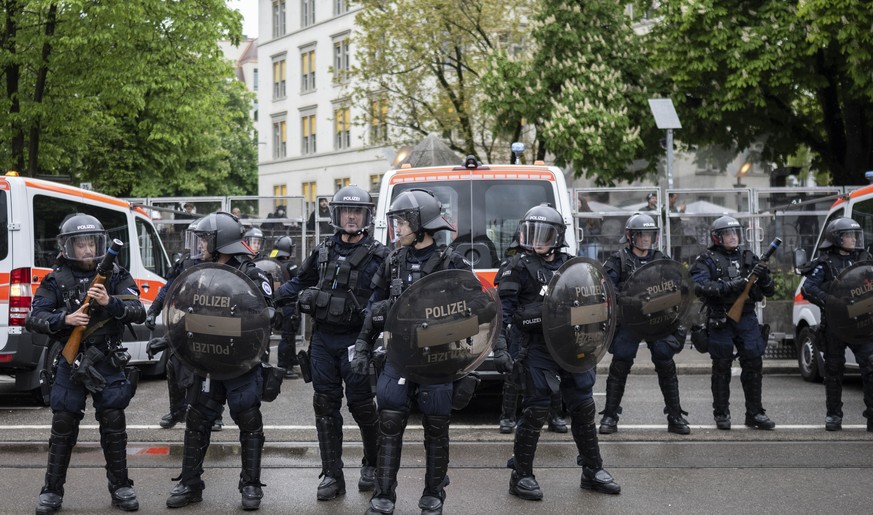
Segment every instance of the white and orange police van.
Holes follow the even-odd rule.
[[[67,215],[77,212],[90,214],[101,221],[111,238],[118,238],[125,244],[116,262],[130,272],[139,287],[144,304],[147,308],[165,282],[170,263],[148,212],[125,201],[106,195],[54,182],[19,176],[13,171],[0,178],[0,260],[0,375],[15,377],[15,390],[39,392],[41,371],[48,368],[61,349],[61,343],[50,341],[47,336],[25,331],[25,319],[30,309],[32,297],[41,282],[56,263],[58,252],[57,237],[61,223]],[[141,324],[125,330],[124,342],[131,356],[131,364],[147,367],[146,373],[159,373],[163,362],[160,355],[150,360],[145,353],[150,334]]]
[[[558,167],[542,165],[481,164],[469,156],[462,165],[415,168],[406,167],[386,172],[382,178],[374,223],[374,238],[388,246],[387,212],[392,201],[402,192],[417,188],[430,190],[442,203],[443,214],[456,228],[456,232],[440,231],[434,236],[438,244],[451,245],[471,263],[476,274],[484,284],[493,286],[498,267],[511,243],[519,222],[530,208],[545,203],[551,204],[562,216],[567,229],[565,235],[568,253],[575,256],[577,247],[573,208],[563,172]],[[494,371],[489,359],[477,370],[482,378],[499,379],[500,375]]]

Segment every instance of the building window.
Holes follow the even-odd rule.
[[[336,16],[347,13],[349,9],[349,0],[334,0],[334,15]]]
[[[284,197],[288,196],[287,195],[287,184],[283,184],[279,185],[273,185],[273,196],[276,197],[273,201],[273,205],[274,209],[279,206],[285,206],[286,203]]]
[[[334,64],[333,62],[335,80],[339,82],[343,82],[347,81],[350,65],[349,37],[346,37],[342,39],[334,42]]]
[[[342,188],[350,185],[350,178],[341,178],[339,179],[335,179],[334,182],[334,187],[335,191],[339,191]]]
[[[285,119],[278,119],[273,121],[273,159],[284,158],[287,154],[287,125]]]
[[[369,190],[372,193],[378,192],[379,190],[382,177],[382,174],[374,174],[369,176],[370,187]]]
[[[375,144],[387,141],[388,131],[388,124],[387,120],[388,112],[388,101],[385,97],[371,101],[371,108],[370,143]]]
[[[350,109],[347,107],[336,108],[334,112],[335,128],[335,149],[339,150],[350,148],[350,130],[351,126],[350,113]]]
[[[301,132],[302,136],[301,145],[301,152],[303,155],[307,155],[316,153],[316,118],[314,113],[312,114],[307,114],[302,116],[301,121]]]
[[[285,35],[286,33],[286,0],[273,0],[272,7],[273,33],[274,38]]]
[[[315,202],[317,193],[316,185],[315,181],[302,183],[302,191],[305,201],[311,203]]]
[[[301,27],[307,27],[313,25],[315,22],[315,0],[301,0]]]
[[[274,59],[273,64],[273,99],[282,99],[286,97],[286,60],[284,56]]]
[[[316,58],[315,49],[311,49],[303,52],[301,55],[301,92],[307,92],[314,91],[316,86],[315,87],[316,70],[315,66],[316,62]]]

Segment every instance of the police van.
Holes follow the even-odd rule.
[[[386,172],[382,179],[374,223],[374,238],[388,246],[387,212],[391,203],[400,193],[415,188],[428,189],[442,202],[443,216],[454,225],[455,231],[440,231],[434,235],[438,245],[450,245],[468,260],[482,283],[492,287],[501,260],[505,257],[519,222],[530,208],[548,202],[562,215],[566,227],[565,236],[568,254],[576,255],[577,245],[572,206],[564,175],[560,168],[539,163],[533,165],[481,164],[471,155],[460,166],[441,166],[417,168],[406,167]],[[484,378],[500,378],[488,359],[477,371]]]
[[[0,231],[0,350],[0,375],[14,376],[16,390],[39,392],[41,371],[49,367],[62,348],[61,342],[52,341],[45,335],[30,333],[24,329],[25,319],[30,310],[32,297],[41,282],[56,263],[58,252],[57,240],[60,224],[68,214],[78,212],[89,214],[101,221],[110,239],[117,238],[125,244],[116,262],[129,271],[139,287],[146,308],[156,296],[170,268],[169,260],[148,213],[126,201],[102,194],[54,182],[18,176],[14,171],[0,177],[0,219],[5,230]],[[150,360],[146,353],[146,345],[150,335],[143,325],[125,328],[124,343],[131,355],[131,364],[145,367],[145,373],[160,373],[163,362],[160,355]]]
[[[815,332],[820,322],[820,309],[802,296],[800,289],[803,283],[803,278],[796,291],[793,306],[793,322],[797,352],[798,367],[802,377],[809,382],[822,380],[824,369],[823,349],[816,343]],[[818,248],[825,236],[824,231],[829,222],[839,217],[849,217],[858,222],[864,230],[864,237],[867,244],[873,241],[873,184],[837,197],[820,226],[821,228],[810,258],[815,259],[818,255]],[[851,350],[846,349],[846,371],[859,371],[856,359]],[[807,261],[805,249],[795,249],[795,268],[799,267]]]

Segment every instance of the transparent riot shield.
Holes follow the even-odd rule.
[[[396,299],[388,313],[383,334],[389,361],[399,368],[405,377],[420,384],[434,384],[451,382],[468,374],[479,366],[489,354],[501,326],[499,301],[494,288],[485,288],[471,270],[443,270],[428,275],[413,284]]]
[[[558,365],[571,373],[583,373],[595,367],[607,351],[616,327],[615,295],[613,286],[600,264],[589,258],[577,257],[566,262],[556,271],[548,285],[548,291],[543,302],[543,330],[547,348]]]
[[[693,298],[691,281],[687,271],[681,263],[668,259],[659,259],[648,263],[636,270],[624,284],[618,294],[617,301],[621,315],[621,326],[629,329],[642,339],[653,340],[665,337],[674,333],[689,311]]]
[[[269,342],[270,330],[270,314],[260,288],[239,270],[215,263],[201,263],[185,270],[173,282],[168,293],[164,319],[171,348],[182,361],[201,375],[208,375],[216,379],[230,379],[243,374],[259,364]]]
[[[844,341],[855,343],[865,343],[870,341],[873,330],[873,261],[863,261],[844,269],[832,283],[830,293],[842,302],[828,303],[825,307],[826,322],[830,331]]]

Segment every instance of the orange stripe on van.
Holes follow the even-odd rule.
[[[8,302],[9,298],[10,280],[11,273],[5,272],[7,273],[0,273],[0,301],[4,302]]]
[[[795,296],[794,301],[796,303],[807,303],[810,301],[807,301],[800,291],[798,291]]]
[[[71,186],[39,180],[23,178],[26,186],[53,192],[77,196],[90,200],[110,204],[130,210],[130,203],[122,200],[99,193],[86,190],[82,190]]]
[[[405,172],[400,169],[390,180],[390,184],[439,181],[462,180],[484,180],[507,179],[542,180],[556,181],[554,173],[539,167],[516,167],[511,168],[497,167],[490,169],[478,169],[474,170],[442,168]]]

